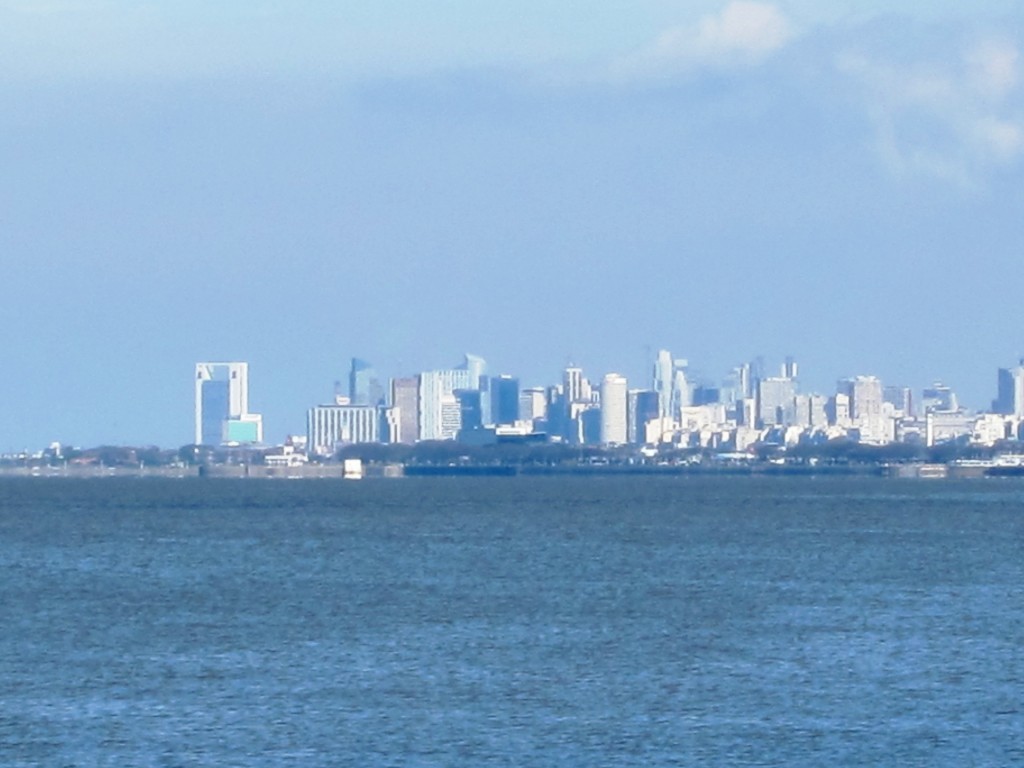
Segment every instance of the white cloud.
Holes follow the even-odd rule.
[[[1019,49],[1005,40],[988,40],[965,49],[961,54],[928,61],[897,64],[878,56],[844,54],[838,57],[838,68],[859,86],[876,131],[877,148],[893,169],[900,173],[919,172],[972,185],[987,170],[1024,159],[1024,123],[1018,89]]]
[[[1002,98],[1015,88],[1018,82],[1018,71],[1019,53],[1015,45],[1004,41],[986,41],[970,50],[965,57],[970,71],[973,85],[980,93],[995,99]]]
[[[670,75],[703,67],[725,67],[755,63],[785,46],[793,36],[793,28],[786,16],[775,5],[751,0],[733,0],[718,13],[705,16],[695,24],[676,26],[662,32],[649,46],[613,64],[613,74],[619,77],[632,78]]]
[[[737,0],[725,7],[719,15],[706,17],[700,21],[696,46],[698,51],[705,56],[740,54],[759,56],[770,53],[782,47],[789,39],[792,33],[789,22],[775,6],[765,3]]]

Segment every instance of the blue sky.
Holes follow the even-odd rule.
[[[867,372],[917,388],[941,378],[978,409],[994,395],[996,367],[1012,364],[1024,350],[1015,296],[1022,281],[1024,117],[1020,55],[1024,14],[1013,3],[725,2],[408,3],[0,1],[0,308],[7,375],[0,381],[0,450],[40,447],[48,442],[184,444],[191,439],[191,365],[203,359],[249,360],[252,408],[264,412],[271,440],[303,428],[305,408],[327,398],[353,355],[372,360],[384,376],[451,364],[471,350],[531,385],[552,381],[570,358],[594,377],[616,369],[643,385],[649,350],[668,347],[713,381],[757,353],[773,363],[790,353],[802,363],[804,388],[828,392],[840,376]]]

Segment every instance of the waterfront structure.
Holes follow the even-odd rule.
[[[194,441],[196,445],[214,446],[254,444],[263,442],[263,430],[262,415],[248,413],[248,364],[244,362],[202,362],[195,365]]]
[[[626,444],[628,440],[628,387],[626,377],[616,373],[609,373],[603,378],[600,391],[600,442],[608,445],[619,444]]]

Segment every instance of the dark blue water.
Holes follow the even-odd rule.
[[[1024,484],[1013,481],[909,482],[875,480],[497,478],[343,482],[313,481],[8,480],[0,483],[0,760],[2,766],[298,766],[1007,765],[1024,762]]]

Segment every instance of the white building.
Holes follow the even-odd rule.
[[[837,391],[849,397],[849,416],[853,426],[858,427],[869,419],[881,416],[884,399],[881,380],[874,376],[856,376],[848,379],[840,380]]]
[[[312,455],[332,455],[341,445],[380,442],[381,407],[368,405],[352,405],[345,402],[311,408],[307,413],[307,451]]]
[[[458,404],[454,397],[454,391],[462,389],[476,389],[471,384],[472,379],[471,372],[465,369],[448,369],[424,372],[419,375],[418,402],[419,416],[419,440],[434,440],[453,439],[458,430],[458,426],[453,433],[451,427],[452,417],[451,412],[452,402],[456,401],[454,407],[458,411]]]
[[[795,421],[795,382],[792,378],[776,377],[769,377],[759,381],[757,391],[757,425],[762,427],[789,425]]]
[[[480,390],[485,382],[486,364],[482,357],[466,354],[462,365],[455,368],[424,372],[418,375],[418,437],[422,440],[435,440],[454,439],[461,424],[461,417],[457,416],[458,404],[456,399],[453,414],[452,403],[456,390]],[[484,414],[488,414],[490,410],[485,391],[481,398],[481,407]]]
[[[525,422],[531,422],[537,419],[541,419],[545,418],[547,409],[547,403],[545,389],[540,387],[521,389],[519,396],[519,420]]]
[[[1000,414],[980,414],[975,421],[971,439],[972,443],[989,446],[1006,439],[1012,434],[1014,421],[1013,417]]]
[[[794,400],[794,425],[807,429],[822,429],[827,426],[828,422],[826,408],[827,400],[826,396],[815,394],[795,395]]]
[[[603,379],[600,392],[601,408],[601,442],[605,444],[626,444],[628,440],[628,385],[625,377],[616,373],[609,373]]]
[[[671,353],[667,350],[659,350],[656,361],[653,366],[652,387],[658,397],[659,418],[665,420],[672,418],[672,396],[674,381],[673,373],[674,369]]]

